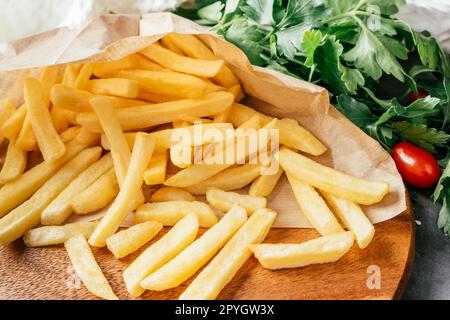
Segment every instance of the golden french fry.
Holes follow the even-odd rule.
[[[164,95],[148,92],[144,90],[140,89],[138,95],[137,99],[150,102],[153,103],[161,103],[179,100],[180,99],[179,97]]]
[[[16,107],[14,103],[9,99],[5,99],[2,106],[0,110],[0,127],[2,127],[7,121],[15,112],[16,111]],[[3,134],[0,129],[0,145],[4,140],[5,136]]]
[[[150,161],[148,167],[145,171],[143,175],[144,181],[146,185],[151,185],[162,184],[165,180],[168,161],[168,155],[166,151],[161,151],[163,152],[158,152],[154,154],[154,155]]]
[[[0,243],[6,245],[19,238],[27,231],[39,225],[41,218],[41,213],[50,202],[81,172],[88,166],[99,158],[101,153],[101,148],[95,147],[83,151],[68,162],[52,177],[39,188],[29,199],[0,219]]]
[[[304,215],[314,228],[323,236],[331,234],[343,232],[343,229],[327,205],[324,200],[314,188],[307,184],[294,178],[290,173],[286,173],[295,197]]]
[[[226,191],[228,191],[240,189],[251,183],[251,182],[261,174],[261,168],[259,165],[247,164],[241,166],[229,168],[208,179],[201,182],[195,185],[184,188],[191,193],[195,195],[204,195],[209,188],[214,187]]]
[[[80,234],[87,238],[91,235],[96,225],[96,222],[80,222],[76,223],[72,223],[61,226],[47,226],[35,228],[30,230],[26,232],[23,238],[26,246],[31,247],[35,247],[53,245],[61,244],[63,243],[75,235]]]
[[[228,92],[232,93],[233,94],[235,98],[235,102],[239,102],[245,98],[245,95],[240,85],[238,84],[233,86],[229,88],[228,87]]]
[[[366,205],[371,205],[382,200],[385,195],[389,192],[389,184],[384,182],[371,181],[365,180],[351,176],[331,168],[322,165],[302,155],[287,149],[283,149],[278,152],[279,158],[279,162],[283,169],[294,178],[340,198],[346,199],[353,202]]]
[[[59,134],[61,141],[66,144],[72,140],[77,136],[80,131],[81,128],[78,126],[73,126],[66,129]]]
[[[229,108],[225,110],[225,111],[218,114],[214,115],[213,120],[213,122],[219,122],[217,123],[226,122],[228,121],[228,118],[231,108],[230,106]]]
[[[162,46],[179,55],[184,56],[186,55],[181,50],[181,49],[176,46],[176,44],[171,41],[170,40],[168,37],[164,37],[160,39]]]
[[[72,198],[70,204],[73,210],[77,214],[88,214],[106,207],[117,195],[119,191],[119,187],[114,169],[111,169],[96,180],[92,184],[79,194]]]
[[[4,185],[0,190],[0,218],[9,211],[17,206],[27,199],[37,190],[59,169],[68,161],[70,160],[84,149],[95,144],[94,135],[89,136],[81,130],[78,136],[67,145],[66,152],[62,158],[52,162],[43,162],[27,171],[18,178]]]
[[[108,237],[115,233],[122,221],[129,212],[134,210],[138,204],[135,200],[138,193],[141,192],[141,188],[143,181],[143,174],[153,153],[154,145],[154,140],[148,134],[140,132],[136,136],[135,145],[134,145],[128,170],[119,193],[109,209],[96,228],[94,232],[89,239],[89,244],[93,246],[100,247],[105,246]]]
[[[111,141],[111,153],[114,163],[114,167],[119,184],[122,185],[128,170],[131,156],[131,152],[120,125],[119,120],[114,109],[107,98],[93,98],[90,102],[92,107],[96,114],[109,141]]]
[[[205,44],[194,35],[170,33],[164,38],[167,38],[172,42],[179,48],[188,56],[192,58],[208,60],[217,60],[218,58]],[[235,85],[239,85],[239,81],[230,69],[225,65],[220,69],[218,74],[214,77],[214,81],[223,86],[229,88]]]
[[[197,271],[210,260],[247,220],[247,215],[244,209],[236,205],[215,225],[209,229],[198,239],[186,248],[173,259],[140,282],[140,284],[144,289],[160,291],[176,287],[191,277]]]
[[[224,212],[228,211],[232,208],[234,204],[237,204],[245,209],[249,215],[253,214],[258,209],[266,207],[267,203],[266,198],[262,197],[257,197],[248,195],[244,195],[233,192],[228,192],[215,188],[209,188],[206,193],[206,197],[208,202],[214,207]]]
[[[132,69],[130,70],[122,70],[116,74],[118,77],[135,80],[139,83],[141,89],[151,94],[182,98],[197,98],[207,93],[208,84],[200,79],[190,75],[175,72],[142,70],[138,69]]]
[[[95,64],[93,63],[85,63],[81,68],[77,77],[74,85],[76,89],[84,90],[87,88],[89,80],[93,72]]]
[[[164,48],[157,44],[153,44],[139,52],[147,58],[156,62],[165,67],[178,72],[185,73],[208,78],[216,76],[224,65],[224,60],[208,60],[194,59],[182,56],[179,55],[169,50]]]
[[[52,87],[50,96],[52,102],[54,106],[65,111],[82,112],[92,112],[90,104],[90,100],[96,96],[88,91],[81,90],[73,88],[61,84],[57,84]],[[149,104],[142,101],[117,97],[108,96],[110,103],[116,108],[136,106]],[[106,96],[100,96],[103,97],[108,97]]]
[[[63,223],[72,215],[73,211],[70,202],[71,200],[87,188],[97,179],[113,167],[111,155],[107,154],[99,160],[91,165],[82,172],[44,209],[41,215],[41,223],[44,225],[59,225]]]
[[[132,107],[119,109],[116,111],[123,131],[130,131],[140,129],[167,123],[170,123],[175,120],[179,120],[180,115],[190,114],[191,116],[204,117],[222,112],[231,105],[233,98],[232,94],[225,92],[215,92],[198,99],[186,99],[170,102]],[[77,119],[80,124],[93,132],[101,132],[101,126],[97,118],[94,113],[82,113],[78,115]]]
[[[73,112],[55,107],[56,106],[51,106],[50,110],[50,114],[52,121],[53,125],[58,133],[60,133],[68,128],[73,121],[68,121],[71,120],[69,119],[74,117],[75,112]],[[77,126],[79,125],[77,124],[73,124]]]
[[[165,226],[173,226],[184,217],[189,214],[194,213],[198,216],[200,227],[209,228],[216,224],[218,220],[212,209],[205,203],[197,201],[167,201],[165,202],[161,202],[147,203],[139,207],[136,212],[136,222],[151,221],[159,221]]]
[[[126,98],[135,98],[138,96],[139,88],[139,83],[134,80],[119,78],[110,78],[106,79],[101,79],[89,80],[86,89],[94,94],[103,95],[108,95],[121,97]]]
[[[83,235],[78,234],[66,241],[64,245],[76,272],[87,289],[96,296],[109,300],[118,300],[117,296],[115,295],[97,263],[87,242]]]
[[[21,149],[25,151],[32,151],[36,149],[36,139],[34,134],[32,130],[32,127],[30,118],[30,114],[28,111],[23,122],[22,127],[16,141],[16,146]]]
[[[362,249],[368,246],[372,240],[375,233],[375,229],[373,225],[364,213],[359,205],[347,200],[338,198],[332,195],[325,192],[320,192],[326,200],[329,205],[348,229],[354,233],[357,242],[360,248]]]
[[[124,281],[128,291],[131,295],[136,297],[141,295],[145,290],[140,286],[140,282],[147,276],[161,267],[171,260],[195,240],[199,227],[198,217],[194,214],[189,214],[181,220],[167,233],[163,237],[148,248],[134,261],[126,269],[123,274]]]
[[[107,77],[113,74],[113,73],[122,69],[127,69],[136,67],[136,62],[133,54],[125,57],[118,60],[99,62],[95,63],[93,70],[94,75],[100,78]]]
[[[27,113],[27,108],[26,104],[22,104],[15,112],[6,119],[4,123],[1,124],[3,128],[1,128],[3,136],[11,140],[17,138],[21,129]]]
[[[66,66],[63,75],[62,84],[66,85],[70,87],[75,87],[75,83],[80,70],[82,66],[81,64],[71,64]]]
[[[171,187],[163,187],[154,192],[151,196],[149,200],[149,201],[154,202],[177,201],[194,201],[196,200],[194,196],[189,193],[188,191],[182,189]]]
[[[134,67],[132,68],[142,69],[152,71],[171,71],[154,62],[150,60],[139,54],[135,54],[134,57]]]
[[[137,224],[127,229],[121,231],[107,238],[106,243],[108,248],[113,254],[117,259],[124,257],[137,250],[147,243],[161,231],[163,227],[161,223],[154,221],[142,222],[144,223]]]
[[[23,78],[24,88],[24,95],[27,108],[27,115],[29,115],[33,131],[42,154],[46,161],[53,161],[62,157],[65,152],[65,146],[59,137],[53,125],[49,111],[43,100],[41,83],[34,78]]]
[[[0,171],[0,184],[4,184],[17,178],[25,171],[27,163],[27,152],[22,149],[18,148],[15,140],[10,140],[8,146],[4,164]]]
[[[261,244],[251,245],[250,248],[253,252],[255,256],[264,268],[274,270],[285,268],[291,268],[302,267],[313,264],[330,263],[338,260],[350,250],[354,242],[354,237],[353,232],[349,231],[325,236],[302,243],[298,244]]]
[[[289,147],[314,155],[320,155],[326,151],[326,147],[308,131],[293,121],[285,119],[281,119],[277,123],[276,127],[279,131],[279,137],[280,143]],[[228,119],[234,126],[238,126],[252,116],[258,114],[261,118],[262,124],[264,125],[272,120],[273,118],[263,114],[247,106],[238,103],[234,103],[231,108],[230,114]]]
[[[52,86],[58,83],[61,79],[61,67],[57,65],[53,66],[48,66],[42,69],[39,79],[40,82],[42,86],[42,94],[45,105],[48,107],[50,106],[50,94]]]
[[[200,273],[179,297],[180,300],[209,300],[216,299],[220,292],[231,280],[238,271],[250,257],[252,253],[248,248],[250,245],[260,243],[265,239],[276,217],[276,213],[269,209],[264,208],[256,211],[214,258]]]
[[[251,185],[249,191],[249,195],[254,196],[263,197],[267,197],[271,194],[284,171],[281,166],[279,166],[277,172],[273,174],[262,175],[255,179]]]

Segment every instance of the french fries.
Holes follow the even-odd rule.
[[[76,79],[74,85],[74,87],[81,90],[85,90],[87,88],[89,80],[93,72],[95,64],[91,63],[87,63],[82,66]]]
[[[180,296],[180,300],[207,300],[215,299],[223,288],[227,285],[238,271],[250,257],[252,254],[248,247],[253,244],[261,243],[267,235],[276,217],[276,213],[270,210],[264,208],[256,211],[206,267],[200,273]]]
[[[101,79],[89,80],[87,84],[87,90],[94,94],[101,95],[108,95],[121,97],[126,98],[137,98],[139,90],[139,85],[137,81],[133,80],[118,78],[109,78],[107,79]]]
[[[27,113],[27,109],[26,104],[22,104],[15,112],[6,119],[4,123],[2,123],[2,127],[1,129],[3,136],[11,140],[17,138],[20,132]]]
[[[294,178],[338,197],[361,204],[370,205],[381,201],[385,195],[389,192],[389,184],[384,182],[369,181],[350,176],[346,174],[320,164],[288,149],[279,150],[279,161],[284,170]]]
[[[34,78],[26,78],[23,80],[24,86],[24,94],[27,107],[27,115],[29,115],[32,128],[43,157],[47,161],[53,161],[62,157],[65,152],[65,147],[54,127],[51,119],[49,111],[43,99],[41,83]]]
[[[111,169],[105,173],[79,194],[73,197],[70,202],[70,204],[75,214],[89,214],[105,207],[116,197],[119,192],[119,187],[114,169]]]
[[[42,69],[41,73],[39,77],[39,80],[42,86],[42,95],[44,102],[44,103],[48,108],[50,105],[50,95],[51,89],[54,85],[58,83],[62,80],[61,75],[61,67],[57,65],[55,66],[48,66]]]
[[[216,224],[205,232],[202,236],[186,248],[173,259],[140,282],[141,287],[145,289],[160,291],[176,287],[188,279],[205,264],[218,252],[247,220],[247,215],[244,209],[236,205]]]
[[[233,95],[227,92],[214,92],[197,99],[186,99],[151,105],[147,105],[132,107],[118,109],[117,114],[123,131],[130,131],[172,122],[179,119],[180,115],[189,113],[193,116],[201,117],[213,115],[222,112],[230,106],[233,100]],[[83,126],[93,132],[100,133],[102,130],[97,118],[94,113],[80,113],[76,120]]]
[[[155,153],[149,163],[148,167],[145,171],[143,175],[144,181],[146,185],[153,185],[165,183],[164,182],[166,178],[166,173],[168,160],[168,156],[167,151],[163,150],[165,151]]]
[[[77,195],[88,187],[98,178],[107,171],[112,168],[112,162],[111,155],[107,154],[87,168],[79,175],[44,209],[41,215],[41,223],[44,225],[59,225],[65,222],[73,212],[70,202]]]
[[[314,228],[323,236],[336,233],[340,233],[344,231],[343,229],[327,205],[324,200],[314,188],[307,184],[294,178],[289,172],[287,176],[296,200],[304,215]]]
[[[5,99],[0,109],[0,128],[2,127],[5,122],[7,122],[10,117],[15,113],[16,109],[16,107],[14,103],[9,99]],[[0,144],[3,142],[5,137],[1,129],[0,131]]]
[[[0,184],[4,184],[17,178],[25,171],[27,163],[27,152],[21,149],[16,146],[16,140],[14,139],[9,142],[5,160],[3,166],[0,171]]]
[[[122,275],[128,291],[131,295],[136,297],[141,295],[145,290],[140,286],[140,282],[149,275],[170,261],[195,240],[199,227],[198,217],[194,214],[189,214],[179,221],[169,232],[139,255],[139,257],[129,265]]]
[[[109,300],[118,300],[117,296],[115,295],[97,263],[87,242],[83,235],[78,234],[66,241],[64,245],[75,270],[83,283],[90,292],[99,297]]]
[[[162,187],[156,191],[152,194],[149,200],[152,202],[178,201],[194,201],[196,200],[194,196],[185,190],[179,188],[169,187]]]
[[[183,188],[195,195],[202,195],[206,194],[207,190],[212,187],[227,191],[235,190],[243,188],[252,182],[256,178],[261,174],[261,166],[252,164],[245,164],[245,165],[234,167],[229,168],[221,172],[214,176],[195,185]]]
[[[113,254],[117,259],[119,259],[126,256],[142,247],[144,245],[160,232],[163,227],[161,223],[154,221],[142,222],[144,223],[137,224],[127,229],[121,231],[107,238],[106,243],[108,248]]]
[[[233,192],[228,192],[215,188],[209,188],[206,193],[206,197],[208,202],[214,207],[224,212],[228,211],[232,208],[234,204],[237,204],[246,210],[249,215],[253,214],[258,209],[266,207],[267,203],[266,199],[263,197],[258,197],[247,195],[243,195]]]
[[[20,131],[16,141],[16,146],[21,149],[25,151],[32,151],[37,148],[36,147],[36,139],[32,129],[30,117],[30,113],[28,112],[27,112]]]
[[[215,225],[218,220],[212,209],[205,203],[197,201],[167,201],[165,202],[161,202],[147,203],[139,207],[136,212],[136,222],[151,221],[159,221],[165,226],[173,226],[185,216],[194,213],[198,216],[200,227],[209,228]]]
[[[179,55],[169,50],[164,48],[157,44],[153,44],[139,52],[147,58],[165,67],[175,71],[208,78],[216,76],[224,65],[224,60],[206,60],[194,59],[182,56]]]
[[[143,181],[143,174],[153,153],[154,145],[154,140],[148,134],[142,133],[138,133],[136,138],[131,157],[129,168],[119,193],[112,205],[102,219],[89,239],[89,245],[97,247],[103,247],[106,243],[106,239],[117,231],[121,222],[130,211],[134,210],[137,203],[135,200],[137,194],[141,192],[141,188]]]
[[[50,202],[81,172],[100,157],[101,152],[101,148],[95,147],[83,151],[76,156],[67,163],[36,192],[26,201],[16,208],[0,219],[0,243],[6,245],[19,238],[27,231],[39,225],[41,218],[41,213]]]
[[[53,245],[62,244],[69,239],[75,235],[80,234],[87,238],[91,235],[96,225],[96,222],[79,222],[77,223],[72,223],[61,226],[45,226],[32,229],[26,232],[23,238],[25,244],[29,247],[36,247]]]
[[[136,66],[136,63],[134,55],[130,55],[118,60],[99,62],[95,63],[93,70],[94,75],[100,78],[107,77],[119,70],[133,68]]]
[[[249,195],[251,196],[264,197],[268,197],[272,192],[276,186],[284,171],[281,166],[279,166],[277,172],[273,174],[262,175],[255,179],[252,183],[249,190]]]
[[[80,131],[81,128],[78,126],[73,126],[66,129],[59,134],[61,141],[66,144],[72,140],[77,136]]]
[[[338,198],[325,192],[321,192],[322,195],[326,200],[329,205],[335,213],[347,228],[354,233],[357,242],[360,248],[363,249],[367,247],[373,239],[375,232],[375,228],[367,217],[362,210],[360,206],[350,201]]]
[[[318,264],[336,262],[350,250],[354,242],[354,237],[353,232],[349,231],[325,236],[302,243],[298,244],[258,244],[249,246],[255,256],[264,268],[274,270],[285,268],[291,268],[302,267],[314,264]]]

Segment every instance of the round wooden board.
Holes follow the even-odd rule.
[[[393,219],[377,224],[375,237],[367,249],[361,250],[355,245],[345,256],[336,263],[317,265],[301,268],[270,271],[262,268],[252,256],[221,293],[218,299],[387,299],[400,298],[406,285],[412,265],[414,250],[414,222],[409,204],[408,210]],[[45,248],[28,248],[19,240],[7,247],[0,247],[0,299],[97,299],[86,290],[75,275],[63,246],[57,246]],[[112,256],[106,248],[93,250],[95,257],[114,290],[120,299],[129,299],[122,278],[123,270],[139,255],[139,251],[119,261]],[[317,232],[311,229],[272,229],[265,242],[301,242],[317,237]],[[189,283],[189,281],[178,288],[161,292],[147,292],[140,298],[147,299],[176,299]],[[368,288],[368,279],[373,274],[373,270],[380,270],[380,288]]]

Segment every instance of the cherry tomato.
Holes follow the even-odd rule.
[[[420,88],[418,92],[413,92],[408,95],[407,100],[408,105],[416,101],[417,100],[427,97],[429,94],[425,90],[421,89]]]
[[[439,179],[441,173],[440,168],[435,158],[427,151],[408,142],[401,142],[393,148],[392,156],[401,175],[405,181],[414,186],[420,188],[430,188],[434,186]]]

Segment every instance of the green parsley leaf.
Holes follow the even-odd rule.
[[[274,23],[273,16],[273,12],[274,0],[247,0],[245,5],[240,9],[252,20],[261,25],[271,25]]]
[[[346,94],[343,94],[337,97],[337,101],[338,103],[336,107],[342,113],[355,124],[359,127],[363,128],[377,120],[377,117],[374,115],[372,113],[367,105],[353,98]]]
[[[434,202],[436,202],[440,200],[444,195],[444,191],[446,190],[450,190],[450,161],[448,161],[446,166],[442,173],[437,185],[433,194],[433,198]],[[450,201],[448,204],[450,205]]]
[[[419,146],[432,153],[436,153],[435,147],[444,147],[450,137],[450,135],[442,131],[439,131],[434,128],[430,128],[423,124],[416,124],[403,121],[401,122],[395,122],[391,124],[392,129],[404,140],[408,141]]]
[[[352,94],[356,94],[356,89],[357,91],[358,87],[364,86],[365,82],[365,80],[361,72],[357,69],[350,68],[346,67],[341,64],[340,63],[339,68],[342,74],[341,79],[344,83],[348,91]]]
[[[289,0],[287,6],[286,11],[284,16],[277,26],[280,30],[294,25],[304,24],[308,25],[312,27],[316,27],[320,25],[320,21],[326,17],[329,13],[329,11],[324,4],[325,0]]]
[[[214,22],[217,23],[222,17],[222,10],[224,7],[223,3],[219,1],[217,1],[200,9],[197,13],[199,17],[208,21]]]
[[[443,230],[444,234],[448,236],[449,235],[450,227],[450,191],[447,191],[447,192],[443,200],[443,205],[439,213],[437,224],[438,228]]]
[[[307,25],[300,25],[298,26],[290,27],[277,32],[275,34],[277,39],[278,51],[283,55],[288,58],[293,58],[296,54],[302,47],[302,42],[304,34],[309,28]]]
[[[340,62],[340,57],[343,51],[343,46],[332,37],[326,40],[322,45],[316,48],[314,56],[314,60],[316,65],[320,66],[321,78],[324,83],[325,83],[336,92],[346,92],[346,88],[344,83],[341,78],[341,71],[339,70]]]
[[[422,33],[413,32],[414,39],[415,41],[420,58],[423,64],[433,70],[436,70],[439,60],[440,60],[439,55],[439,46],[434,38],[428,37],[426,34]]]
[[[323,37],[321,32],[318,30],[309,30],[305,32],[304,33],[302,41],[302,46],[304,53],[306,57],[305,66],[309,67],[311,68],[314,64],[314,56],[315,50],[320,46]]]

